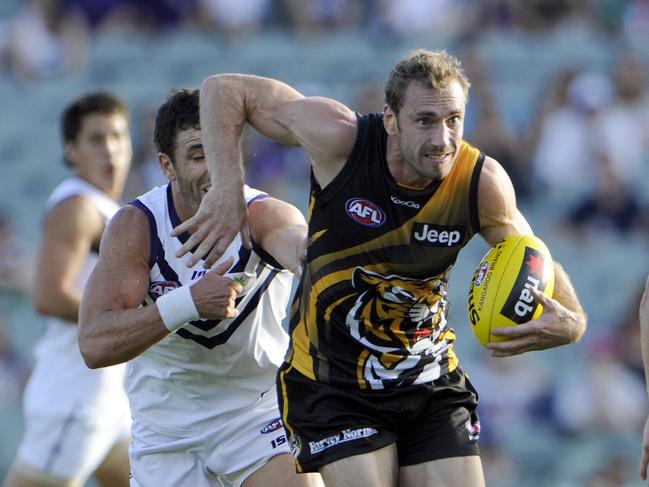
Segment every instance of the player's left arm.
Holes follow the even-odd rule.
[[[252,235],[255,241],[281,265],[295,274],[299,274],[300,268],[304,259],[304,254],[306,246],[307,228],[304,216],[297,208],[290,204],[274,198],[268,197],[253,202],[249,208],[249,223]]]
[[[508,341],[490,343],[487,347],[492,350],[494,356],[509,356],[533,350],[539,350],[576,342],[583,336],[586,328],[586,315],[580,303],[575,290],[567,274],[559,263],[554,262],[555,278],[554,292],[551,298],[536,290],[532,290],[536,300],[543,306],[544,310],[540,318],[514,327],[506,327],[493,329],[492,334],[510,337]],[[515,192],[509,176],[498,162],[492,158],[486,157],[478,186],[478,205],[481,228],[480,233],[490,246],[511,235],[520,234],[533,234],[531,227],[517,207]]]

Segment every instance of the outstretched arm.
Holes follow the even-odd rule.
[[[163,320],[158,303],[141,307],[149,289],[149,249],[150,241],[148,220],[142,211],[132,206],[126,206],[115,215],[109,224],[102,239],[99,260],[84,290],[81,304],[79,330],[79,347],[87,365],[92,368],[103,367],[129,361],[169,334],[170,330]],[[239,284],[221,275],[230,267],[230,260],[207,274],[190,287],[189,296],[193,302],[184,304],[193,306],[198,316],[206,318],[223,318],[237,316],[234,300],[241,290]]]
[[[246,207],[243,196],[243,176],[240,140],[244,125],[248,123],[260,133],[281,143],[303,147],[311,158],[314,174],[322,188],[335,177],[350,153],[356,136],[356,115],[349,108],[331,98],[305,97],[291,87],[277,80],[249,75],[226,74],[209,77],[202,85],[200,97],[201,125],[204,149],[212,184],[210,191],[206,194],[196,215],[175,229],[174,236],[187,230],[192,235],[179,251],[179,257],[197,247],[187,265],[193,265],[203,257],[207,266],[211,266],[225,250],[236,234],[241,231],[245,242],[249,245]]]
[[[644,368],[645,378],[649,381],[649,275],[646,281],[644,290],[639,309],[639,319],[641,331],[641,346]],[[640,475],[643,480],[647,480],[647,469],[649,462],[649,416],[644,427],[642,445],[642,455],[640,465]],[[649,392],[649,384],[648,386],[648,394]]]
[[[586,330],[586,317],[568,276],[560,264],[555,262],[555,286],[552,299],[533,289],[534,298],[543,306],[543,313],[538,319],[513,327],[496,328],[491,332],[495,335],[508,336],[510,340],[499,342],[493,342],[487,345],[494,356],[505,356],[514,355],[529,351],[546,349],[578,341]],[[490,246],[507,237],[516,234],[532,234],[531,227],[517,208],[515,194],[511,181],[501,165],[492,158],[487,157],[481,174],[478,191],[478,202],[482,235]]]

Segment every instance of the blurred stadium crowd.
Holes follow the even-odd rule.
[[[649,262],[649,0],[97,0],[1,0],[0,11],[0,291],[0,479],[21,434],[20,393],[29,372],[32,348],[44,325],[30,308],[31,282],[39,277],[32,260],[44,199],[65,171],[61,158],[57,119],[65,103],[91,88],[111,90],[131,104],[135,155],[127,199],[162,181],[152,143],[152,115],[170,87],[198,86],[210,73],[236,71],[276,77],[299,87],[304,93],[336,97],[361,113],[382,110],[382,84],[397,56],[414,47],[447,48],[464,62],[472,85],[464,138],[504,164],[514,182],[521,206],[535,230],[572,277],[588,313],[590,327],[583,341],[575,346],[508,359],[492,359],[472,338],[464,306],[469,279],[486,246],[474,241],[461,256],[451,281],[451,322],[457,330],[459,355],[481,394],[482,448],[489,487],[594,487],[639,485],[637,464],[647,403],[640,354],[637,306]],[[248,182],[306,209],[309,165],[301,151],[282,147],[249,132],[246,143]]]

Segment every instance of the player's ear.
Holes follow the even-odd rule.
[[[63,150],[64,148],[63,154],[65,163],[70,166],[75,166],[76,162],[75,157],[75,148],[73,142],[65,142]]]
[[[383,121],[386,132],[390,135],[394,135],[398,132],[398,128],[397,117],[396,113],[386,104],[383,109]]]
[[[166,154],[162,153],[158,153],[158,157],[160,166],[164,174],[170,181],[174,181],[176,179],[175,168],[170,158]]]

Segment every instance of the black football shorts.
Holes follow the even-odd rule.
[[[337,387],[311,380],[285,363],[278,374],[278,392],[280,409],[299,472],[315,472],[322,466],[340,459],[371,452],[396,442],[400,466],[414,465],[440,459],[461,456],[480,455],[477,443],[480,429],[477,411],[478,395],[468,379],[459,368],[438,379],[434,383],[382,390],[363,390]]]

